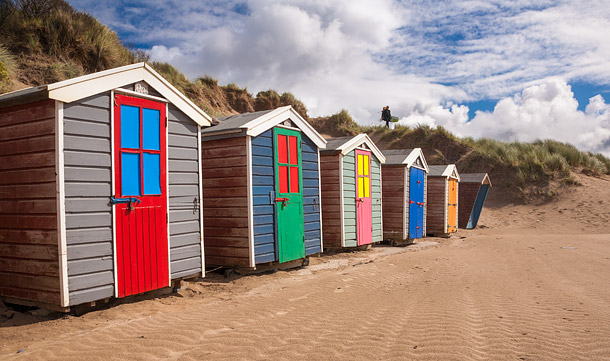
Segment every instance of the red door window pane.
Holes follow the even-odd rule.
[[[299,193],[299,168],[297,167],[290,167],[290,193]]]
[[[289,136],[289,152],[290,164],[293,165],[298,165],[298,152],[297,141],[297,137],[293,136]]]
[[[278,148],[277,146],[278,152],[278,159],[279,163],[288,163],[288,159],[287,138],[285,135],[278,135]]]
[[[280,166],[278,167],[279,173],[279,189],[280,193],[288,193],[288,167],[286,166]]]

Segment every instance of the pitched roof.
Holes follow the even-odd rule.
[[[492,185],[488,173],[463,173],[465,174],[460,174],[460,182],[463,183],[476,183]]]
[[[211,125],[211,117],[198,107],[160,75],[150,66],[145,63],[137,63],[90,74],[75,78],[37,87],[29,88],[5,94],[0,95],[0,107],[27,103],[38,100],[49,99],[57,100],[66,103],[70,103],[96,94],[121,88],[121,87],[141,81],[145,82],[199,125],[206,126]]]
[[[325,148],[327,143],[325,139],[304,119],[290,106],[285,106],[271,110],[240,114],[219,119],[220,124],[204,129],[201,133],[203,137],[216,136],[222,135],[228,133],[242,132],[246,135],[253,136],[257,136],[271,128],[289,119],[310,139],[320,148]]]
[[[417,159],[420,159],[423,167],[426,172],[429,172],[429,168],[424,156],[423,152],[420,147],[413,149],[396,149],[384,150],[382,151],[386,159],[385,165],[405,165],[409,167],[416,165]]]
[[[378,148],[370,138],[367,134],[362,133],[355,136],[340,137],[336,138],[327,139],[327,143],[325,152],[329,152],[340,151],[344,155],[350,152],[356,148],[364,144],[368,147],[375,156],[381,163],[385,163],[386,159],[385,155]]]
[[[460,181],[460,176],[454,163],[447,165],[430,165],[429,177],[444,177],[458,179],[456,180]]]

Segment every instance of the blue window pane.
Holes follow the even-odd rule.
[[[143,161],[144,183],[144,194],[148,195],[155,194],[161,194],[160,177],[160,154],[155,154],[143,153]]]
[[[126,148],[140,148],[140,123],[139,119],[140,115],[138,107],[129,106],[125,105],[121,105],[120,115],[121,121],[121,147]]]
[[[140,183],[140,160],[139,154],[121,152],[121,187],[123,196],[141,196]]]
[[[143,148],[150,150],[160,150],[160,114],[159,110],[143,108]]]

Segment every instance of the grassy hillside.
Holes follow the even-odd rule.
[[[596,176],[610,173],[610,160],[602,156],[583,152],[569,145],[549,140],[530,143],[507,143],[486,139],[459,139],[444,129],[421,126],[416,128],[398,127],[393,132],[383,127],[360,127],[352,119],[348,112],[344,110],[331,116],[308,120],[322,133],[331,136],[353,135],[366,131],[381,148],[407,148],[422,147],[430,164],[456,163],[461,172],[489,172],[499,194],[526,199],[551,197],[565,187],[579,184],[574,174],[581,173]],[[75,10],[63,0],[0,0],[0,93],[54,82],[90,73],[133,63],[150,60],[148,54],[123,44],[115,33],[92,16]],[[275,108],[290,104],[307,120],[307,109],[294,95],[273,90],[262,91],[254,96],[245,89],[233,84],[222,86],[212,77],[205,75],[192,81],[170,64],[151,62],[152,66],[171,83],[213,117]]]
[[[502,142],[490,139],[458,138],[442,127],[432,128],[428,126],[420,126],[413,128],[398,126],[392,131],[383,126],[360,127],[352,119],[348,112],[344,110],[331,116],[311,119],[310,123],[324,134],[330,136],[354,135],[363,132],[367,133],[381,149],[422,148],[429,164],[456,164],[461,173],[478,172],[489,172],[495,189],[493,193],[505,195],[507,199],[518,199],[523,201],[550,199],[567,187],[579,185],[576,175],[580,173],[592,176],[601,176],[610,174],[610,160],[602,155],[581,151],[571,145],[551,140],[537,141],[532,143],[512,142]]]

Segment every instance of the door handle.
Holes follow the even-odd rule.
[[[359,202],[364,203],[364,199],[362,198],[356,198],[356,201]]]
[[[410,199],[410,204],[412,204],[417,203],[415,202],[411,200]]]
[[[141,200],[135,197],[115,198],[117,197],[112,196],[111,199],[111,204],[119,204],[124,203],[128,204],[128,207],[131,212],[135,209],[134,204],[137,204],[141,203]]]

